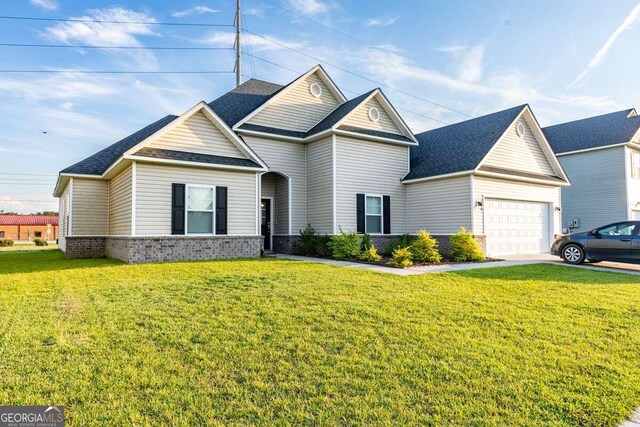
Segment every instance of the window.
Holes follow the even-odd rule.
[[[0,238],[4,238],[5,237],[5,233],[4,231],[0,231]]]
[[[632,152],[631,157],[631,174],[632,178],[636,179],[640,179],[640,152]]]
[[[40,231],[36,231],[34,232],[35,238],[41,238],[42,236],[42,232]]]
[[[616,224],[602,228],[597,230],[598,234],[602,236],[632,236],[636,225],[635,223],[620,223]]]
[[[187,186],[187,234],[213,234],[214,228],[214,187]]]
[[[366,195],[365,212],[365,229],[367,233],[372,234],[382,234],[382,196],[372,196]]]

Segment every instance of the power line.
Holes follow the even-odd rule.
[[[155,50],[233,50],[233,48],[217,47],[190,47],[150,46],[111,46],[81,45],[46,44],[34,44],[12,43],[0,43],[0,46],[5,47],[18,47],[41,48],[65,48],[88,49],[122,49]]]
[[[54,200],[35,200],[15,199],[0,199],[0,203],[5,202],[36,202],[40,203],[47,202],[54,203],[58,203],[58,201]]]
[[[345,68],[331,63],[327,61],[277,41],[257,33],[244,29],[243,31],[263,39],[264,40],[295,52],[306,57],[320,62],[347,73],[386,88],[413,98],[450,111],[466,116],[471,117],[467,114],[462,112],[445,106],[418,96],[367,77]]]
[[[233,71],[209,71],[205,70],[195,71],[184,70],[166,71],[154,71],[132,70],[128,71],[86,70],[32,70],[10,69],[0,69],[0,73],[60,73],[83,74],[226,74],[233,73]]]
[[[16,173],[4,172],[0,172],[0,175],[9,175],[32,176],[57,176],[57,174],[44,174],[24,173]]]
[[[45,21],[52,22],[67,22],[90,23],[113,24],[123,24],[146,25],[182,26],[205,27],[231,27],[234,25],[226,24],[216,24],[194,23],[161,22],[151,21],[128,21],[106,20],[91,19],[69,18],[46,18],[36,17],[14,16],[0,16],[0,19],[11,20]]]

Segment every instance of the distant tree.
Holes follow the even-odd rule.
[[[37,212],[33,215],[55,216],[59,215],[58,214],[58,212],[56,211],[44,211],[40,212]]]
[[[0,210],[0,215],[16,215],[19,213],[15,212],[10,212],[2,210]]]

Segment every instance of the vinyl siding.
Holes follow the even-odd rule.
[[[402,135],[403,133],[375,97],[374,97],[358,108],[342,123],[345,125],[387,132]],[[370,108],[374,107],[378,109],[380,113],[379,121],[375,122],[369,119],[368,113]]]
[[[74,178],[73,185],[72,206],[71,211],[73,216],[72,221],[72,235],[76,236],[89,235],[93,236],[98,235],[106,235],[108,232],[108,181]]]
[[[561,207],[561,191],[559,186],[550,186],[499,179],[480,177],[474,176],[473,181],[474,204],[487,198],[493,199],[518,200],[549,203],[550,208],[553,216],[553,227],[552,234],[559,234],[561,231],[561,213],[556,211],[554,207]],[[481,235],[485,234],[484,225],[484,209],[474,206],[474,234]]]
[[[275,180],[275,196],[273,210],[274,208],[274,234],[279,235],[277,234],[284,235],[289,234],[289,201],[288,180],[279,176]]]
[[[548,175],[554,175],[555,173],[532,131],[525,119],[522,116],[518,121],[511,126],[497,143],[483,163],[483,165],[523,171]],[[518,123],[523,123],[527,129],[524,137],[519,137],[516,132],[516,127]]]
[[[623,147],[614,147],[614,148],[574,154],[558,157],[571,182],[571,186],[562,188],[562,195],[563,209],[562,216],[563,228],[570,221],[578,218],[580,227],[571,231],[578,232],[587,231],[602,225],[613,222],[627,220],[627,198],[625,188],[625,152]]]
[[[313,227],[320,233],[333,234],[333,149],[332,138],[328,138],[320,141],[313,142],[307,145],[306,161],[307,165],[307,219],[309,223]]]
[[[224,186],[228,187],[228,234],[244,234],[255,235],[257,218],[256,181],[254,172],[202,169],[172,166],[147,164],[139,162],[136,165],[136,235],[171,235],[171,201],[172,183],[179,183],[201,185]]]
[[[67,234],[67,218],[70,214],[69,206],[70,200],[71,180],[65,188],[62,193],[59,199],[59,223],[58,242],[58,246],[61,251],[65,252],[66,248],[66,242],[65,238]]]
[[[129,167],[113,178],[109,184],[109,235],[131,235],[132,207],[132,166]]]
[[[296,131],[306,132],[319,122],[337,107],[340,103],[318,75],[313,74],[289,88],[283,96],[275,100],[246,123]],[[311,83],[318,83],[322,89],[322,95],[318,98],[312,96],[309,90]]]
[[[275,180],[275,174],[268,173],[261,176],[261,197],[269,197],[274,198],[276,193]]]
[[[198,112],[184,122],[149,145],[154,148],[198,153],[202,154],[215,155],[227,157],[242,158],[247,158],[228,138],[224,133],[205,116],[202,112]]]
[[[406,194],[401,179],[408,171],[407,159],[408,147],[378,142],[364,141],[350,138],[336,137],[336,212],[337,226],[342,228],[346,231],[356,230],[356,194],[363,193],[381,195],[389,195],[391,203],[391,234],[399,234],[407,232],[406,213]]]
[[[268,166],[270,171],[278,172],[286,176],[291,180],[292,220],[291,233],[296,234],[306,227],[306,178],[305,145],[299,142],[295,142],[272,140],[251,136],[243,136],[246,142]]]
[[[406,185],[407,193],[408,226],[409,232],[413,234],[418,230],[425,229],[435,235],[455,234],[462,226],[471,230],[471,180],[469,176],[415,183]]]

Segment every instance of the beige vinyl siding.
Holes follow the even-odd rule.
[[[66,240],[65,238],[67,234],[68,228],[67,220],[70,215],[70,211],[69,207],[70,203],[71,186],[71,179],[65,188],[59,198],[59,223],[58,242],[58,246],[61,251],[65,252],[66,248]]]
[[[548,203],[551,211],[553,229],[551,235],[561,233],[561,213],[554,209],[561,206],[561,187],[513,181],[506,179],[498,179],[474,176],[473,183],[474,203],[486,199],[520,200],[524,201]],[[484,209],[474,206],[474,234],[481,235],[485,234],[484,225]]]
[[[261,197],[269,198],[274,198],[276,193],[275,180],[276,175],[268,173],[261,176]]]
[[[72,206],[71,211],[73,216],[72,221],[72,235],[76,236],[89,235],[93,236],[98,235],[107,235],[108,231],[108,193],[109,185],[108,181],[74,178],[73,183]]]
[[[205,116],[202,112],[198,112],[181,124],[150,144],[149,147],[171,150],[191,152],[210,155],[216,155],[225,157],[242,158],[247,158],[228,138],[224,133]]]
[[[318,75],[314,73],[286,90],[282,96],[272,102],[246,123],[303,132],[308,131],[341,104]],[[322,95],[318,98],[312,96],[309,90],[311,83],[318,83],[322,89]]]
[[[274,227],[273,234],[280,235],[284,235],[289,234],[289,192],[288,188],[289,184],[287,180],[279,176],[275,180],[275,191],[274,206],[272,206],[274,214]]]
[[[342,124],[344,125],[387,132],[402,135],[403,133],[398,127],[386,111],[381,105],[375,97],[368,101],[363,105],[359,106]],[[380,114],[379,119],[377,122],[371,120],[368,115],[369,109],[373,107],[377,108]]]
[[[255,172],[206,169],[151,164],[136,162],[136,235],[171,235],[172,183],[200,185],[228,186],[228,235],[248,234],[255,235],[257,218],[256,181]]]
[[[576,232],[586,231],[612,222],[626,220],[628,215],[627,198],[625,190],[625,155],[624,147],[613,147],[613,148],[573,154],[557,157],[571,181],[571,186],[562,188],[562,216],[563,228],[570,220],[579,219],[579,228],[572,230]]]
[[[326,139],[314,142],[307,145],[306,161],[307,163],[307,219],[309,223],[313,227],[320,233],[333,234],[333,150],[332,137]]]
[[[481,165],[483,165],[548,175],[555,175],[554,171],[527,122],[522,116],[518,121],[511,126],[497,143],[488,156]],[[516,132],[516,127],[518,123],[524,123],[526,130],[524,137],[519,137]]]
[[[405,189],[401,181],[408,171],[407,159],[408,153],[408,147],[404,146],[360,140],[342,137],[336,137],[336,214],[337,226],[341,227],[346,231],[356,230],[356,195],[360,193],[390,196],[391,206],[391,234],[400,234],[407,232],[406,213],[406,198]]]
[[[268,166],[270,171],[278,172],[288,177],[291,181],[291,196],[292,206],[291,233],[296,234],[306,227],[306,175],[305,152],[305,145],[301,143],[277,140],[272,140],[251,136],[243,136],[246,142]]]
[[[414,234],[417,230],[424,229],[435,235],[443,235],[454,234],[462,227],[471,229],[472,220],[471,203],[471,178],[467,176],[439,180],[420,182],[406,185],[407,193],[408,227],[410,233]]]
[[[130,166],[113,178],[109,184],[109,235],[131,235],[132,211],[132,167]]]

